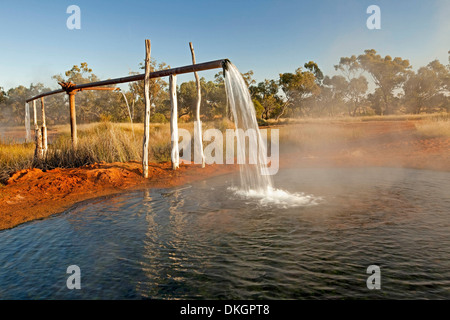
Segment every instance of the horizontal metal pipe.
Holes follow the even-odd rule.
[[[224,64],[229,60],[225,59],[222,59],[213,61],[180,67],[164,70],[162,70],[150,73],[150,78],[158,78],[168,76],[174,74],[181,74],[218,68],[222,68]],[[145,74],[139,74],[126,77],[118,78],[95,82],[78,85],[76,85],[70,89],[72,90],[83,89],[94,87],[123,83],[144,80]],[[50,92],[44,93],[26,100],[27,102],[46,96],[59,93],[66,92],[62,89],[52,91]]]

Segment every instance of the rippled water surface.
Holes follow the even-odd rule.
[[[156,189],[127,193],[80,204],[63,214],[0,232],[0,299],[92,299],[188,298],[225,299],[320,299],[427,298],[450,299],[450,173],[403,169],[372,168],[368,169],[337,169],[283,170],[275,176],[275,186],[285,191],[269,200],[235,191],[239,182],[235,176],[224,176],[173,189]],[[381,290],[370,290],[366,288],[367,266],[376,264],[381,267]],[[78,265],[81,269],[81,290],[67,290],[68,265]],[[298,197],[293,200],[285,194]]]

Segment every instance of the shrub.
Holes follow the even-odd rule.
[[[156,113],[150,117],[150,122],[153,123],[162,123],[160,124],[168,123],[168,121],[166,117],[162,114],[160,113]]]

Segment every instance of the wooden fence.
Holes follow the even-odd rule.
[[[39,159],[44,159],[47,151],[47,130],[45,116],[45,112],[44,97],[55,94],[66,93],[69,97],[69,104],[72,147],[77,148],[77,132],[76,115],[75,96],[77,92],[85,90],[117,90],[117,88],[103,87],[105,86],[144,80],[144,91],[145,105],[144,128],[143,151],[142,161],[144,178],[148,178],[148,160],[150,113],[150,79],[169,76],[169,86],[171,105],[171,119],[170,123],[172,144],[171,160],[173,169],[178,168],[179,162],[177,112],[176,75],[194,72],[196,81],[197,91],[196,118],[199,141],[197,143],[200,147],[200,152],[202,159],[202,166],[205,167],[205,162],[202,147],[202,140],[200,117],[201,91],[199,78],[197,72],[207,70],[219,68],[225,69],[229,59],[216,60],[197,64],[192,43],[189,43],[193,64],[185,66],[164,70],[154,72],[150,72],[150,65],[151,47],[150,40],[146,39],[145,44],[146,55],[145,56],[145,73],[136,75],[83,84],[78,85],[70,82],[60,82],[61,89],[43,93],[26,100],[26,103],[33,102],[35,134],[36,147],[35,156]],[[41,99],[42,123],[42,127],[38,128],[36,108],[36,100]]]

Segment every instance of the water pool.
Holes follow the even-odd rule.
[[[153,189],[131,192],[81,203],[62,214],[0,232],[0,299],[328,299],[450,299],[450,173],[411,169],[369,168],[365,169],[303,169],[281,170],[274,178],[275,185],[304,201],[293,201],[288,197],[276,197],[269,201],[237,192],[233,187],[239,184],[239,176],[227,175],[172,189]],[[381,290],[369,290],[366,286],[368,265],[379,265],[381,270]],[[66,286],[68,265],[78,265],[81,270],[81,290],[69,290]]]

